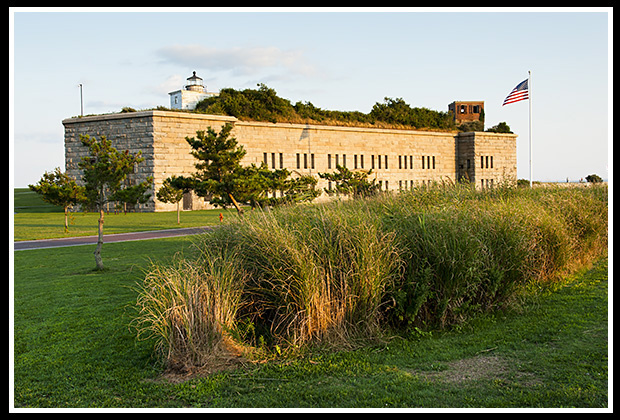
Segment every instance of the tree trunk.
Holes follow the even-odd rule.
[[[180,200],[176,202],[177,206],[177,224],[180,224]]]
[[[65,233],[68,233],[68,206],[64,207],[64,225]]]
[[[231,193],[228,193],[228,195],[239,214],[243,214],[243,210],[240,207],[238,203],[235,199]]]
[[[94,253],[95,257],[96,265],[98,270],[103,270],[104,268],[101,256],[101,251],[103,243],[103,233],[104,215],[104,211],[102,207],[100,210],[100,217],[98,221],[98,240],[96,249]]]

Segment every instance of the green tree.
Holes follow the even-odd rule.
[[[117,207],[122,206],[125,213],[127,212],[127,206],[134,207],[139,203],[144,204],[147,202],[151,195],[150,193],[147,193],[148,189],[152,186],[153,181],[153,177],[148,177],[147,180],[135,185],[128,185],[121,189],[115,192],[110,201],[115,201],[118,203]]]
[[[289,100],[279,97],[274,89],[270,88],[263,84],[259,84],[257,89],[247,89],[239,91],[231,88],[222,89],[218,96],[207,98],[199,102],[196,106],[196,112],[232,116],[242,119],[247,119],[255,121],[284,122],[297,122],[309,120],[339,124],[374,124],[378,121],[390,124],[414,127],[425,127],[445,129],[456,129],[451,113],[431,110],[427,108],[413,108],[401,98],[394,99],[385,97],[383,103],[376,103],[369,114],[357,111],[345,111],[323,110],[308,102],[297,101],[293,106]]]
[[[496,125],[486,130],[487,132],[506,133],[512,133],[512,132],[506,122],[501,122]]]
[[[55,168],[54,172],[45,172],[37,184],[28,186],[31,190],[41,195],[43,200],[51,204],[63,207],[64,211],[64,228],[66,234],[68,231],[68,220],[69,208],[84,200],[84,196],[85,188],[77,185],[76,181],[70,178],[67,174],[62,172],[60,168]]]
[[[256,121],[267,121],[275,123],[293,118],[296,113],[290,102],[286,99],[279,97],[274,89],[270,88],[263,84],[258,84],[259,89],[247,89],[240,91],[229,88],[222,89],[218,96],[204,99],[196,105],[196,110],[203,113],[230,115],[239,118],[246,118]]]
[[[78,165],[83,171],[82,179],[85,185],[85,203],[89,206],[94,207],[99,213],[97,246],[94,253],[97,269],[104,269],[101,253],[103,242],[104,209],[106,204],[117,199],[122,190],[127,189],[123,184],[129,174],[133,173],[135,165],[143,161],[140,151],[134,155],[127,150],[120,152],[111,146],[111,142],[103,135],[98,140],[87,135],[80,135],[81,143],[89,148],[89,156],[84,156]]]
[[[368,197],[376,194],[379,190],[379,186],[374,178],[372,181],[368,181],[368,177],[372,172],[372,170],[366,171],[362,170],[352,171],[345,167],[338,165],[336,167],[337,171],[333,173],[319,173],[319,177],[335,183],[335,193],[347,195],[355,198]],[[327,193],[331,194],[333,192],[326,189]]]
[[[281,169],[270,171],[264,162],[259,167],[254,164],[244,167],[239,163],[246,153],[243,147],[239,145],[234,137],[230,137],[232,125],[226,123],[218,133],[210,127],[205,131],[197,131],[196,138],[185,137],[192,148],[191,154],[199,161],[195,165],[197,172],[190,177],[179,176],[175,179],[176,187],[194,190],[199,197],[210,197],[211,204],[222,206],[233,205],[240,214],[244,213],[240,204],[247,203],[253,207],[311,200],[321,194],[314,188],[317,182],[304,177],[294,180],[289,179],[291,173],[286,169]],[[279,199],[275,198],[277,190],[281,192]],[[273,197],[268,197],[268,192],[274,192]]]
[[[211,197],[212,204],[220,204],[229,200],[240,214],[243,212],[238,201],[235,197],[243,192],[244,181],[241,176],[243,172],[240,162],[247,152],[239,145],[234,137],[230,137],[230,133],[233,127],[231,123],[226,123],[218,133],[210,127],[205,131],[197,131],[196,137],[185,137],[192,149],[191,154],[199,161],[195,165],[197,171],[191,178],[178,177],[192,187],[197,195],[203,197]]]
[[[427,108],[413,108],[401,98],[393,99],[385,96],[383,103],[376,103],[370,112],[369,116],[376,120],[391,124],[395,124],[419,128],[424,127],[432,128],[451,129],[455,128],[454,122],[450,113],[431,110]]]
[[[318,197],[322,192],[316,188],[318,180],[314,177],[310,175],[303,175],[296,178],[289,178],[284,181],[281,190],[283,192],[283,196],[279,199],[279,203],[293,203],[308,202],[313,200]]]
[[[286,169],[281,169],[270,171],[264,161],[259,167],[254,164],[244,167],[239,167],[236,173],[238,181],[238,197],[240,201],[250,204],[252,208],[259,207],[263,207],[269,204],[268,192],[274,192],[280,189],[281,184],[291,173]]]
[[[603,182],[603,179],[601,177],[596,174],[591,174],[587,176],[586,177],[586,181],[592,183],[599,183]]]
[[[384,103],[376,103],[369,114],[378,120],[392,124],[406,125],[410,126],[414,125],[412,119],[412,108],[401,98],[394,99],[386,97],[384,99]]]
[[[176,203],[177,213],[177,224],[180,224],[180,202],[183,198],[184,193],[187,192],[175,185],[175,177],[170,177],[165,179],[163,183],[161,188],[157,191],[156,196],[158,200],[167,203]]]
[[[253,208],[257,207],[274,206],[311,201],[320,195],[320,191],[316,189],[317,179],[309,175],[304,175],[293,178],[290,171],[286,169],[277,169],[272,171],[268,169],[267,165],[263,162],[259,167],[253,164],[241,170],[240,179],[242,179],[243,191],[240,196],[243,201],[249,203]],[[267,197],[270,191],[272,197]]]

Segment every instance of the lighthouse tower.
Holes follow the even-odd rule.
[[[206,98],[219,95],[217,93],[207,92],[205,87],[203,84],[203,79],[197,76],[195,71],[193,71],[193,75],[187,79],[187,83],[183,89],[175,91],[169,93],[170,97],[170,109],[193,110],[198,102]]]

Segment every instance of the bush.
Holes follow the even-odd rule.
[[[605,252],[607,244],[607,202],[606,189],[525,189],[509,188],[478,192],[458,186],[422,190],[410,195],[404,194],[394,198],[393,212],[387,228],[400,233],[398,237],[405,252],[405,275],[393,286],[395,306],[392,319],[403,328],[408,325],[442,327],[462,321],[471,312],[496,309],[510,303],[518,295],[518,291],[534,283],[539,285],[556,280],[570,271],[579,268]]]
[[[507,124],[506,122],[501,122],[496,125],[487,129],[486,131],[488,132],[503,133],[512,133],[511,129],[510,128]]]
[[[396,195],[387,194],[364,200],[335,201],[325,204],[289,206],[268,212],[255,211],[202,236],[196,246],[200,253],[196,260],[184,259],[169,267],[156,267],[148,274],[139,301],[143,312],[141,324],[156,336],[170,359],[202,364],[211,353],[227,348],[292,349],[315,343],[348,347],[380,338],[391,328],[404,334],[424,328],[443,328],[459,323],[475,313],[497,309],[509,305],[524,292],[553,281],[604,253],[607,246],[607,187],[522,189],[503,187],[479,192],[466,185],[421,188]]]
[[[258,121],[278,122],[294,116],[295,111],[288,100],[278,97],[275,90],[268,88],[265,84],[260,84],[258,89],[247,89],[240,91],[230,88],[222,89],[218,96],[208,98],[201,101],[196,105],[196,111],[211,114],[221,114]]]
[[[233,116],[237,118],[258,121],[298,123],[306,123],[310,122],[346,125],[373,125],[378,121],[392,126],[421,128],[456,129],[450,113],[436,111],[425,108],[412,108],[401,99],[395,99],[385,98],[384,103],[376,103],[369,114],[357,111],[342,111],[326,110],[316,107],[312,103],[299,101],[293,106],[289,100],[277,96],[276,90],[259,83],[259,89],[245,89],[240,91],[230,88],[222,89],[218,96],[207,98],[199,102],[196,106],[196,112]]]

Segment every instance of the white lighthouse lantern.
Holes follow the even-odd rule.
[[[195,109],[197,103],[206,98],[219,95],[216,93],[207,92],[202,79],[196,75],[196,71],[193,71],[193,75],[187,79],[187,83],[183,89],[168,93],[170,96],[170,109],[191,110]]]
[[[193,75],[187,79],[188,82],[185,88],[187,90],[199,92],[205,92],[205,88],[203,84],[203,79],[199,77],[196,75],[196,71],[193,71]]]

